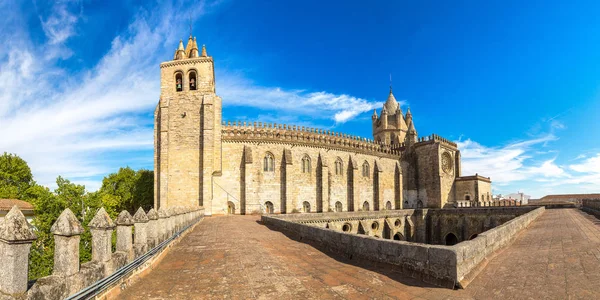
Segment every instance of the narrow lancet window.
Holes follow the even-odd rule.
[[[274,159],[272,154],[271,153],[267,153],[264,158],[264,163],[263,170],[266,172],[273,172],[274,170]]]
[[[197,84],[196,73],[194,72],[190,72],[189,79],[189,89],[192,90],[196,90],[197,88]]]
[[[305,155],[302,160],[302,173],[310,173],[311,171],[311,163],[310,158],[306,155]]]
[[[177,73],[176,76],[176,91],[179,92],[183,90],[183,81],[182,79],[183,77],[181,73]]]

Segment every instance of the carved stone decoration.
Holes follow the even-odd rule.
[[[449,152],[445,151],[442,155],[441,163],[443,171],[449,174],[451,174],[451,173],[453,169],[453,161],[451,156]]]

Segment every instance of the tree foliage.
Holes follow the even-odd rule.
[[[24,193],[32,186],[35,184],[31,171],[27,163],[17,155],[4,152],[4,154],[0,156],[0,198],[15,199],[23,198]]]
[[[109,174],[103,180],[102,187],[96,192],[86,192],[85,186],[74,183],[60,176],[56,180],[56,188],[53,192],[48,188],[35,183],[30,169],[26,162],[16,155],[4,153],[0,158],[0,198],[14,198],[24,200],[31,203],[34,207],[34,215],[33,222],[38,238],[32,245],[30,257],[29,272],[30,279],[34,279],[52,274],[54,251],[54,237],[50,230],[52,226],[62,212],[67,208],[71,210],[84,227],[85,231],[81,236],[80,247],[80,262],[85,262],[91,260],[91,234],[87,226],[100,207],[104,206],[113,219],[123,210],[127,210],[133,214],[137,208],[142,207],[147,210],[153,206],[153,172],[145,169],[135,171],[128,167],[122,168],[116,173]]]

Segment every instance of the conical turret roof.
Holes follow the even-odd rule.
[[[384,107],[388,113],[389,114],[394,114],[397,110],[399,106],[399,105],[392,92],[392,90],[390,87],[390,91],[387,99],[384,105]]]
[[[191,50],[193,47],[194,43],[192,35],[190,35],[188,39],[188,41],[186,45],[185,52],[186,57],[189,57]]]

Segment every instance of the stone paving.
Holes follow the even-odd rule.
[[[576,209],[549,209],[519,235],[515,242],[497,255],[465,290],[451,290],[430,286],[395,273],[389,266],[344,259],[324,253],[311,246],[291,239],[279,232],[272,231],[260,224],[257,216],[208,217],[170,251],[156,269],[124,291],[119,299],[600,299],[600,220]]]

